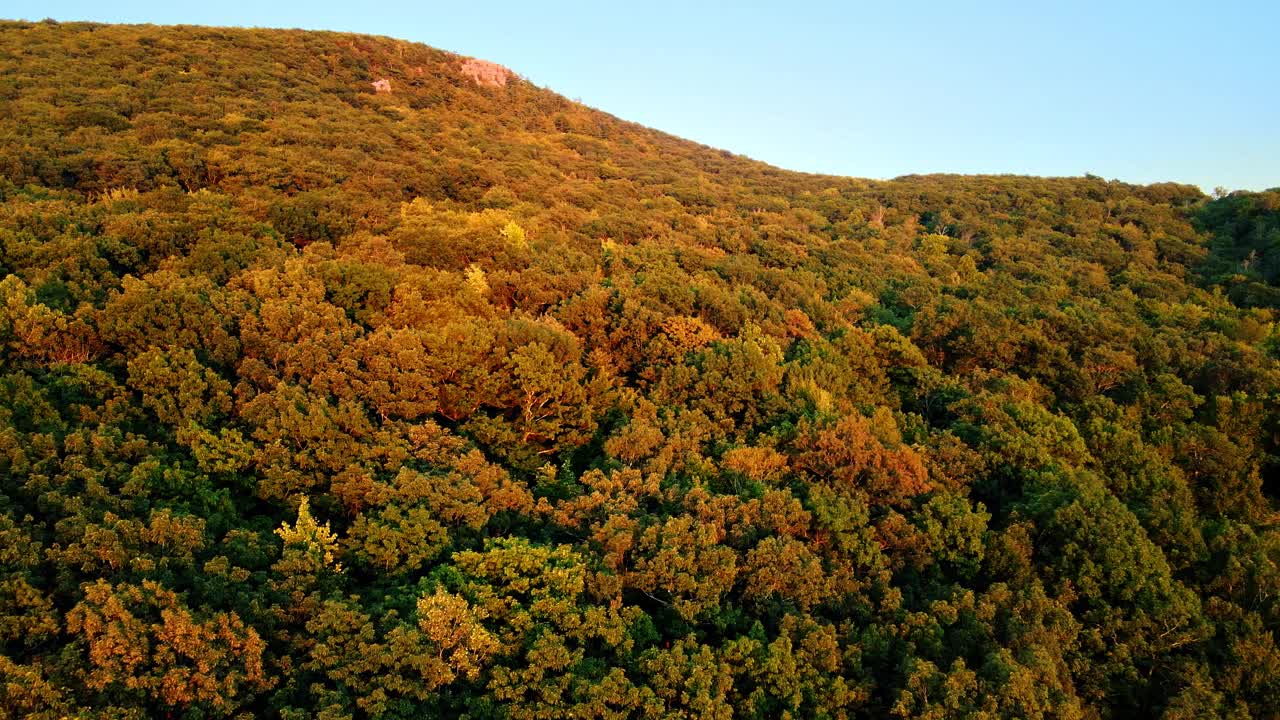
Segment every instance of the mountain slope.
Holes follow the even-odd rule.
[[[1279,339],[1265,266],[1242,293],[1218,291],[1253,248],[1270,248],[1270,194],[1210,200],[1186,185],[1135,186],[1093,178],[914,176],[883,182],[791,173],[612,118],[480,62],[398,40],[322,32],[10,22],[0,24],[0,686],[0,707],[30,717],[952,717],[1268,717],[1280,704]]]

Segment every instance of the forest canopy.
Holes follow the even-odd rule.
[[[915,176],[876,181],[789,172],[635,125],[565,99],[495,66],[400,40],[328,32],[46,23],[0,22],[0,716],[41,718],[807,718],[1275,718],[1280,699],[1280,190],[1207,196],[1192,185],[1128,185],[1095,177]]]

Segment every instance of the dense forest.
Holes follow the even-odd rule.
[[[1094,177],[920,176],[874,181],[788,172],[639,126],[571,102],[498,67],[401,40],[322,32],[44,23],[0,22],[0,718],[610,718],[853,718],[1280,718],[1280,191],[1207,195],[1185,184],[1133,185]]]

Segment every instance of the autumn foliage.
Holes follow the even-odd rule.
[[[1069,178],[914,176],[883,182],[792,173],[662,134],[578,105],[513,75],[477,84],[467,58],[391,39],[318,32],[0,22],[0,716],[42,718],[826,718],[1270,718],[1280,709],[1280,349],[1276,191],[1207,197],[1194,187]]]

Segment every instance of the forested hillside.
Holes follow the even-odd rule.
[[[1174,718],[1280,718],[1280,204],[1278,192],[1207,197],[1190,185],[1135,186],[1096,178],[913,176],[885,182],[792,173],[647,129],[570,102],[497,67],[400,40],[321,32],[0,22],[0,716],[46,718],[681,718]]]

